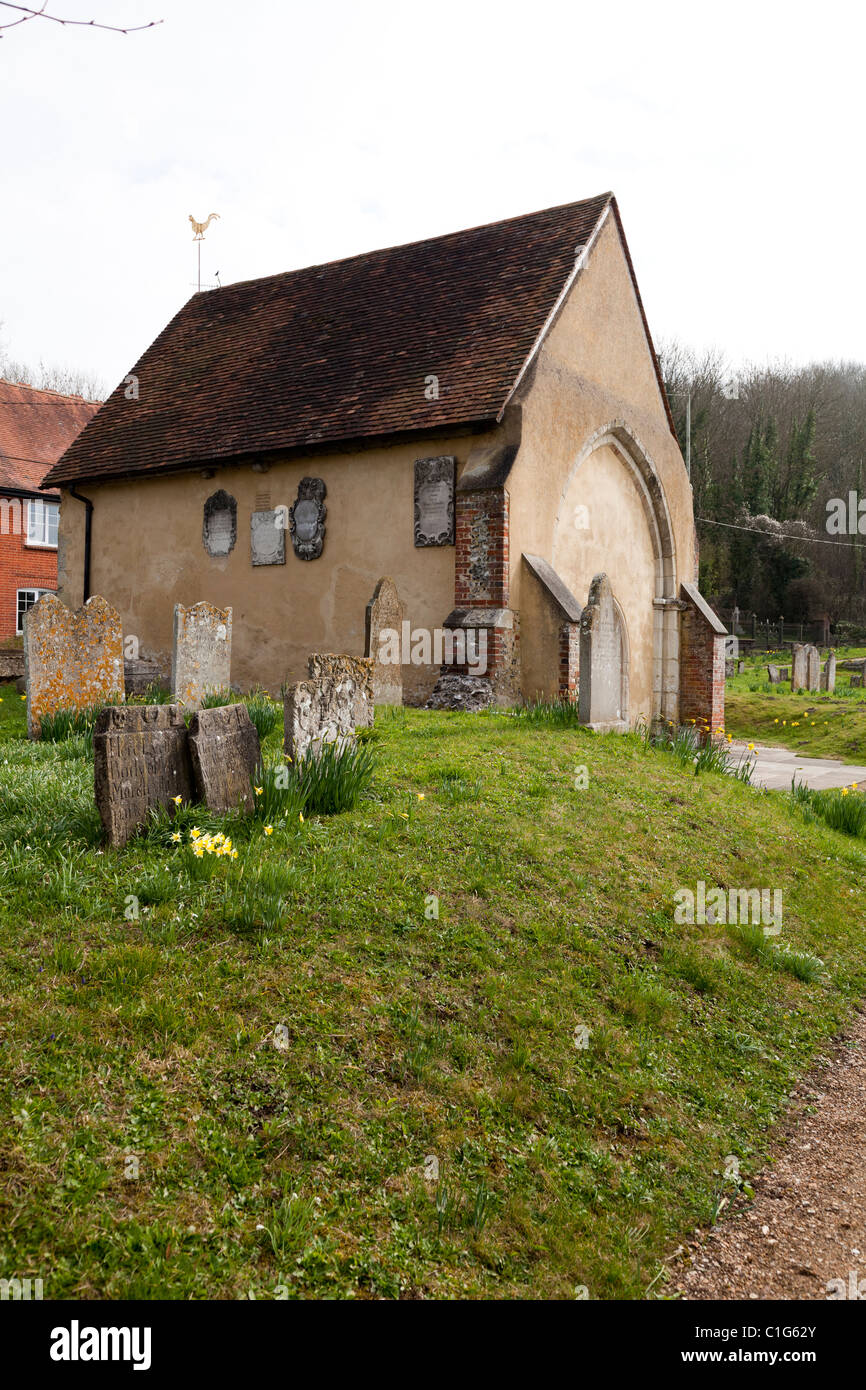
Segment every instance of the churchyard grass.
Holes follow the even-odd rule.
[[[767,661],[791,667],[790,655],[778,654],[749,659],[745,672],[726,680],[725,709],[725,729],[736,738],[787,747],[808,756],[840,759],[861,764],[866,763],[866,689],[850,686],[851,672],[836,668],[836,690],[832,693],[813,691],[791,692],[790,681],[773,686],[767,679]],[[837,652],[838,660],[866,659],[866,649],[842,648]]]
[[[665,1298],[670,1254],[739,1190],[724,1177],[728,1155],[738,1156],[741,1190],[766,1159],[792,1087],[846,1024],[866,993],[866,916],[861,909],[866,846],[803,816],[791,797],[757,792],[731,777],[695,770],[636,734],[618,738],[491,713],[376,712],[374,779],[354,810],[338,816],[216,817],[198,807],[155,822],[122,852],[103,848],[93,797],[93,768],[82,739],[28,744],[20,698],[0,688],[0,824],[2,1276],[42,1277],[46,1298],[446,1297]],[[766,886],[783,892],[783,928],[771,945],[715,925],[676,925],[673,893],[698,881],[730,887]],[[192,854],[192,830],[228,838],[237,854]],[[264,741],[266,767],[280,763],[279,728]]]

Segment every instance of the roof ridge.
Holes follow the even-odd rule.
[[[0,374],[0,387],[7,385],[20,389],[31,391],[38,395],[52,396],[60,400],[80,402],[87,404],[100,405],[105,403],[101,400],[83,396],[77,393],[68,393],[59,391],[54,388],[36,387],[30,383],[22,381],[14,381]]]

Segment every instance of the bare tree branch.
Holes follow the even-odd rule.
[[[125,34],[145,30],[161,24],[164,20],[158,20],[127,28],[105,24],[92,20],[88,21],[62,18],[46,12],[47,0],[38,8],[13,3],[9,0],[0,0],[0,8],[5,8],[20,12],[21,17],[6,23],[0,23],[0,31],[10,29],[31,20],[40,18],[66,26],[87,27]]]

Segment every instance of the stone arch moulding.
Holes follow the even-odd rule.
[[[613,595],[613,605],[618,625],[620,641],[621,658],[620,708],[622,721],[627,725],[629,721],[630,642],[625,614],[615,595]]]
[[[588,458],[599,448],[609,446],[620,460],[633,480],[646,517],[654,555],[652,718],[678,719],[679,664],[679,613],[676,546],[667,499],[657,470],[649,453],[623,420],[615,419],[595,431],[583,444],[563,483],[558,504],[554,526],[554,566],[557,560],[555,547],[567,494],[575,475]]]

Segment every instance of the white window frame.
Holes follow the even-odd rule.
[[[60,503],[53,499],[32,498],[28,500],[26,545],[57,550],[58,542],[59,515]],[[48,523],[53,516],[55,523],[52,528]],[[53,529],[54,539],[49,538]]]
[[[25,613],[36,604],[40,598],[46,594],[57,592],[53,590],[32,586],[16,589],[16,635],[23,635],[23,618]],[[20,597],[25,594],[31,594],[35,596],[32,603],[28,604],[26,609],[22,611],[20,607]]]

